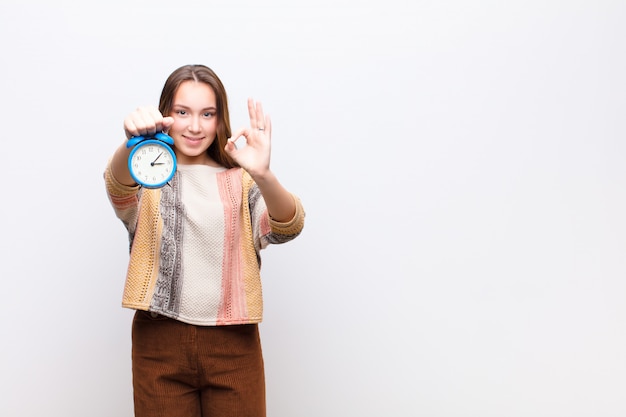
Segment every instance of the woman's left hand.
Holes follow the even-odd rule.
[[[261,103],[248,98],[248,108],[250,120],[250,127],[239,129],[228,141],[225,150],[235,161],[253,177],[264,177],[270,170],[271,138],[271,123],[269,115],[264,115]],[[245,137],[245,145],[238,144],[242,137]]]

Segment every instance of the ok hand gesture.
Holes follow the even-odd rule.
[[[271,124],[270,117],[264,114],[261,103],[249,98],[247,103],[250,120],[250,127],[239,129],[228,141],[225,150],[234,160],[254,178],[258,177],[262,178],[268,174],[270,170],[271,138]],[[241,137],[245,137],[245,145],[242,146],[238,141]]]

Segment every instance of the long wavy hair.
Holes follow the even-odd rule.
[[[186,65],[177,69],[169,75],[165,83],[161,93],[159,105],[159,111],[165,116],[170,114],[173,104],[174,97],[181,83],[188,81],[193,81],[205,83],[211,87],[215,94],[217,103],[217,127],[216,138],[207,150],[208,155],[217,163],[227,168],[237,167],[239,165],[224,151],[228,138],[232,135],[230,123],[227,96],[225,89],[221,81],[214,71],[203,65]]]

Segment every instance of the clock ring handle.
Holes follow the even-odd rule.
[[[163,132],[159,132],[154,135],[155,138],[164,142],[168,144],[169,145],[174,145],[174,141],[172,137]]]
[[[159,132],[152,136],[134,136],[128,139],[125,147],[130,148],[136,145],[140,142],[147,139],[154,138],[163,142],[171,146],[174,145],[174,140],[168,135],[162,132]]]
[[[143,136],[134,136],[130,138],[129,138],[126,144],[126,148],[130,148],[134,146],[145,139]]]

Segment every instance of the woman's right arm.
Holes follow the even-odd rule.
[[[118,148],[115,152],[111,160],[110,165],[111,173],[113,176],[120,184],[128,186],[132,186],[137,185],[135,181],[132,177],[128,168],[128,159],[131,149],[126,147],[126,142],[121,145]]]

